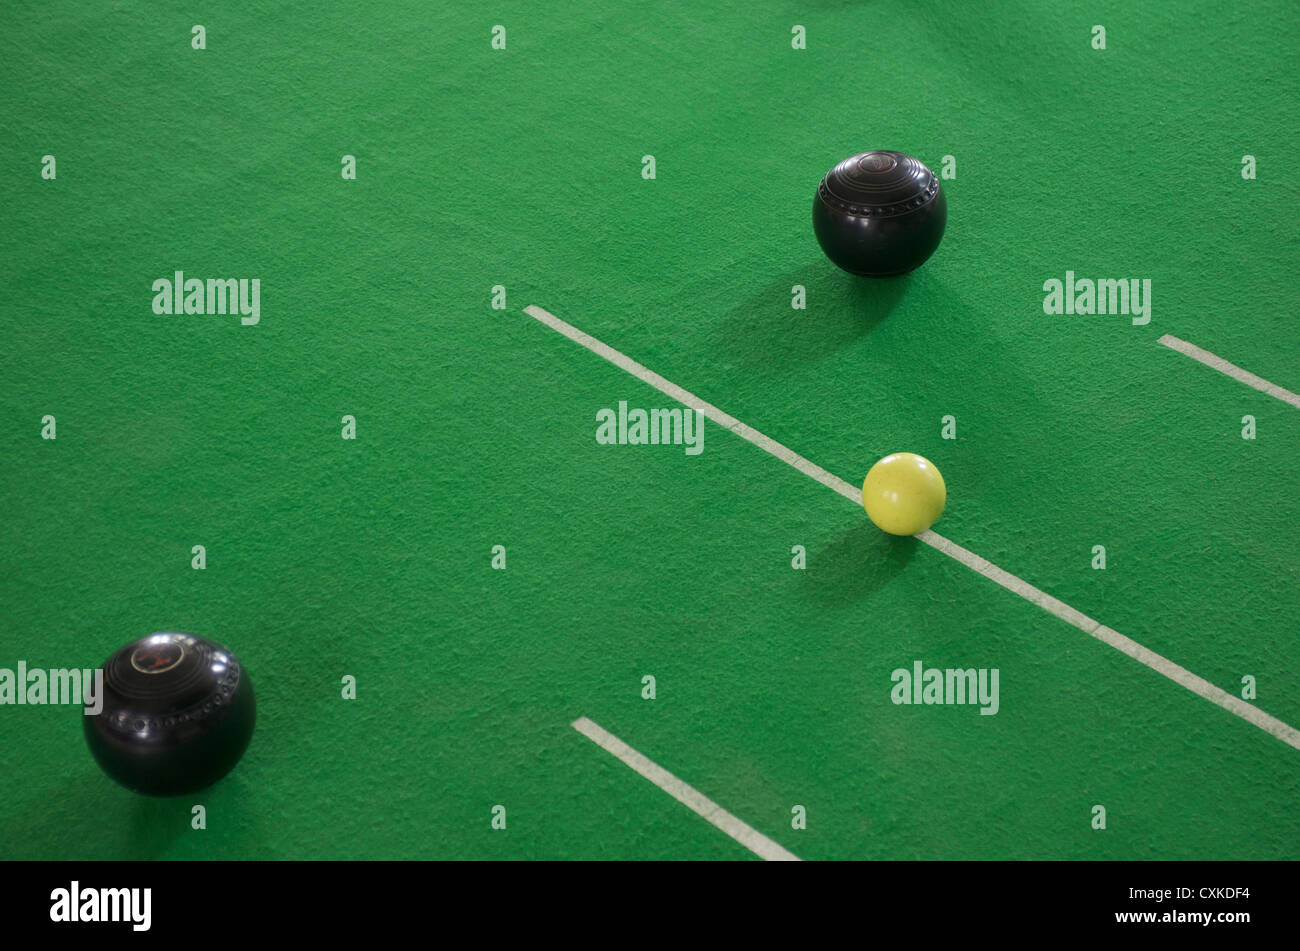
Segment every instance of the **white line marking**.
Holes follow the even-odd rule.
[[[1166,333],[1157,342],[1255,389],[1300,408],[1300,395],[1287,390],[1233,364],[1202,348]]]
[[[851,485],[679,386],[669,381],[618,351],[535,305],[524,308],[524,312],[674,399],[693,409],[699,410],[709,419],[778,458],[857,504],[861,504],[861,493]]]
[[[1261,729],[1294,748],[1300,749],[1300,731],[1254,706],[1230,694],[1171,661],[1085,615],[1070,606],[929,529],[915,536],[921,541],[1079,629],[1117,649],[1160,674]],[[524,312],[685,405],[700,410],[709,418],[853,502],[855,506],[861,505],[860,493],[850,484],[837,477],[612,348],[539,307],[530,304]]]
[[[797,857],[727,811],[695,789],[620,740],[586,717],[582,717],[572,723],[573,728],[735,840],[762,858],[769,861],[800,861]]]
[[[1237,715],[1293,747],[1300,749],[1300,731],[1209,682],[1179,665],[1150,650],[1128,637],[1106,626],[1028,583],[932,531],[928,530],[916,535],[919,540],[952,557],[1010,591],[1017,594],[1093,637],[1124,653],[1203,698]]]

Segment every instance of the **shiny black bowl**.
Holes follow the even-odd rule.
[[[257,711],[249,675],[230,651],[218,644],[190,634],[167,632],[149,635],[120,649],[103,664],[103,708],[99,714],[84,716],[86,740],[95,759],[109,776],[132,791],[155,796],[171,796],[195,792],[223,778],[240,760],[252,737]]]
[[[857,275],[881,277],[907,273],[926,261],[938,247],[945,230],[948,206],[938,179],[930,169],[914,157],[896,151],[878,150],[857,154],[839,163],[823,177],[814,200],[813,225],[818,242],[831,261],[844,270]]]

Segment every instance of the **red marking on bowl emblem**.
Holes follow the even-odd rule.
[[[172,639],[158,643],[146,643],[137,648],[131,655],[132,666],[141,673],[152,674],[162,673],[172,669],[180,663],[185,654],[184,647]]]

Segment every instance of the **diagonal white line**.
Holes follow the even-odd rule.
[[[524,312],[674,399],[693,409],[699,410],[708,418],[856,503],[860,504],[860,493],[854,487],[761,433],[679,386],[665,379],[634,360],[539,307],[531,305],[524,308]]]
[[[800,861],[797,857],[738,818],[586,717],[582,717],[572,723],[573,728],[728,835],[763,859],[770,861]]]
[[[1005,588],[1019,595],[1084,632],[1124,653],[1203,698],[1239,716],[1293,747],[1300,749],[1300,732],[1286,723],[1212,684],[1199,676],[1073,608],[1030,584],[928,529],[915,537],[952,557]]]
[[[1166,333],[1156,342],[1189,357],[1248,386],[1300,408],[1300,395],[1287,390],[1233,364],[1202,348]]]
[[[1294,748],[1300,749],[1300,730],[1217,687],[1175,663],[1094,620],[1052,596],[929,529],[915,536],[921,541],[1061,619],[1122,652],[1151,669],[1270,734]],[[820,482],[859,506],[861,502],[860,493],[850,484],[832,474],[607,345],[539,307],[530,304],[524,312],[676,400],[702,412],[705,416]]]

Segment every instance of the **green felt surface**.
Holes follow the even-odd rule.
[[[0,666],[87,667],[149,630],[185,628],[226,641],[251,670],[261,706],[255,741],[232,777],[192,800],[143,801],[111,784],[85,753],[76,709],[0,706],[0,858],[748,858],[750,853],[569,727],[586,715],[802,858],[1299,858],[1300,752],[915,540],[889,540],[835,493],[710,422],[703,451],[595,444],[598,408],[671,406],[667,398],[522,313],[536,303],[854,484],[884,452],[908,448],[939,464],[950,500],[937,531],[1233,694],[1254,676],[1261,710],[1300,725],[1300,481],[1296,469],[1300,411],[1155,343],[1173,333],[1292,391],[1300,389],[1295,307],[1300,9],[1295,3],[839,3],[497,4],[491,11],[402,1],[377,6],[9,3],[0,37],[0,334]],[[945,242],[922,270],[889,282],[861,281],[833,269],[815,246],[808,215],[817,179],[841,157],[874,146],[955,162]],[[260,277],[262,320],[153,314],[151,283],[179,268],[194,277]],[[889,672],[913,663],[1001,670],[1001,710],[892,704]],[[1042,282],[1066,274],[1152,280],[1153,319],[1044,315]],[[342,155],[358,156],[357,181],[339,177]],[[193,802],[207,806],[207,830],[190,829]],[[190,49],[194,22],[207,26],[208,49]],[[491,546],[507,546],[507,570],[490,569]],[[807,546],[808,569],[791,570],[791,546]],[[791,50],[792,25],[807,26],[808,49]],[[344,414],[358,418],[358,439],[339,438]],[[58,440],[39,438],[44,415],[57,417]],[[1090,48],[1092,25],[1107,27],[1107,50]],[[39,177],[43,155],[57,157],[57,180]],[[1258,179],[1242,180],[1242,155],[1257,157]],[[791,829],[792,806],[808,808],[807,830]],[[791,309],[791,286],[806,287],[808,309]],[[1090,828],[1093,805],[1106,806],[1108,829]],[[489,48],[496,23],[507,26],[507,49]]]

